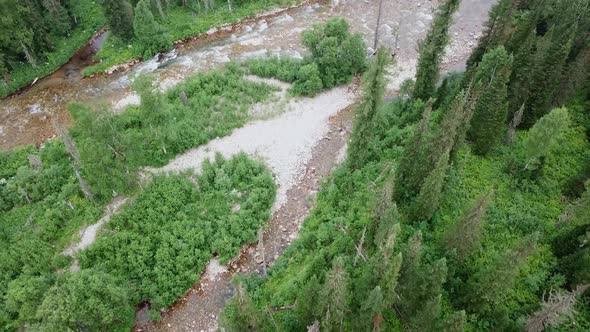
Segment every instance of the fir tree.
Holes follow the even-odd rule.
[[[560,108],[552,110],[549,114],[544,116],[529,130],[528,135],[525,141],[526,155],[526,161],[525,170],[534,170],[540,167],[542,159],[547,156],[556,141],[568,127],[570,121],[567,109],[565,108]]]
[[[384,68],[387,62],[388,53],[384,48],[380,48],[377,52],[377,56],[371,64],[368,72],[365,77],[365,85],[363,94],[363,98],[357,110],[354,127],[352,134],[349,150],[349,160],[353,169],[359,169],[368,161],[374,152],[370,144],[375,133],[376,126],[375,119],[377,112],[382,107],[385,82],[383,77],[384,73]]]
[[[510,31],[512,27],[513,15],[520,1],[521,0],[500,0],[490,10],[488,20],[485,25],[485,31],[479,41],[477,46],[473,51],[467,61],[467,73],[471,68],[475,68],[489,50],[497,47],[504,43],[508,39]]]
[[[487,154],[493,147],[499,143],[506,129],[505,123],[506,121],[508,108],[507,97],[507,86],[511,71],[512,57],[508,55],[503,46],[501,46],[492,50],[485,54],[477,70],[475,80],[482,85],[482,91],[476,103],[474,114],[471,120],[471,127],[468,135],[474,143],[474,152],[483,155]]]
[[[479,196],[470,208],[464,211],[459,220],[449,227],[443,237],[442,244],[449,253],[454,251],[454,255],[460,262],[464,262],[466,258],[479,248],[481,240],[485,219],[484,219],[489,201],[489,194]]]
[[[140,0],[137,4],[135,10],[133,24],[134,32],[142,48],[141,53],[144,58],[149,57],[163,50],[169,49],[172,45],[171,41],[168,38],[167,34],[154,18],[154,17],[148,6],[144,0]]]
[[[407,201],[412,198],[419,192],[423,180],[427,175],[430,170],[426,164],[428,153],[427,145],[430,140],[430,119],[432,111],[432,103],[428,102],[422,115],[422,119],[417,126],[413,136],[407,144],[401,157],[396,172],[396,177],[394,191],[394,199],[398,202]]]
[[[413,91],[413,98],[418,99],[427,100],[434,94],[436,85],[439,79],[440,71],[440,65],[443,55],[444,50],[449,40],[449,29],[452,22],[453,15],[459,6],[460,0],[446,0],[438,9],[431,27],[425,39],[420,42],[419,47],[419,57],[417,67],[416,80]]]
[[[498,256],[495,260],[478,271],[469,279],[465,291],[465,299],[469,306],[477,312],[487,304],[492,305],[497,304],[503,294],[512,288],[521,268],[526,262],[528,257],[535,251],[538,233],[534,233],[523,238],[511,249],[502,255]]]
[[[319,318],[317,311],[317,304],[320,299],[319,296],[319,292],[321,288],[318,278],[314,275],[308,280],[302,288],[301,294],[297,299],[295,310],[299,321],[302,325],[304,327],[312,323],[315,319]]]
[[[362,321],[362,326],[364,326],[364,331],[380,331],[380,322],[382,318],[382,313],[385,307],[383,295],[380,286],[376,286],[370,293],[366,300],[362,303],[361,307],[360,318]]]
[[[320,306],[323,316],[321,321],[322,331],[337,331],[342,329],[342,325],[346,314],[348,310],[348,289],[349,277],[345,267],[343,257],[335,258],[332,268],[326,275],[325,281],[320,292]]]
[[[425,180],[418,195],[412,205],[410,214],[411,218],[414,222],[431,219],[438,208],[440,203],[447,170],[448,166],[449,154],[447,151],[437,162],[435,167]]]
[[[103,0],[102,5],[111,30],[114,34],[125,40],[130,40],[133,36],[133,10],[131,4],[126,0]]]
[[[539,42],[535,58],[534,66],[528,79],[531,83],[528,102],[524,114],[523,125],[529,127],[549,111],[554,98],[565,63],[570,51],[577,26],[576,24],[568,24],[568,27],[552,27]]]
[[[222,326],[230,331],[258,331],[261,329],[263,322],[263,318],[260,312],[256,307],[242,283],[235,281],[234,284],[236,291],[234,296],[227,305],[228,309],[226,309],[220,319],[220,322]]]

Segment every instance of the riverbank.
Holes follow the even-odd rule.
[[[184,8],[176,7],[171,8],[161,24],[168,31],[168,35],[171,40],[176,45],[221,32],[231,32],[242,22],[250,21],[260,16],[271,16],[273,12],[267,14],[263,12],[275,7],[283,7],[289,5],[286,9],[317,1],[313,0],[256,0],[242,4],[233,4],[231,13],[224,2],[210,11],[197,14]],[[0,98],[8,97],[19,93],[33,85],[41,79],[51,75],[69,63],[80,50],[84,49],[107,23],[99,3],[88,1],[81,1],[76,3],[73,9],[80,22],[78,26],[71,35],[57,43],[55,51],[50,53],[46,54],[47,60],[35,69],[24,62],[6,74],[10,81],[3,80],[0,86]],[[124,42],[115,36],[110,35],[96,55],[95,64],[82,69],[81,75],[85,77],[114,72],[114,68],[127,69],[143,60],[139,54],[137,41],[133,40],[129,43]]]

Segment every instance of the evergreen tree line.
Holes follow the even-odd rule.
[[[469,330],[540,331],[547,329],[584,331],[590,328],[590,253],[588,249],[590,176],[587,165],[590,158],[588,108],[590,97],[588,81],[589,15],[587,1],[533,1],[501,0],[491,11],[486,33],[470,58],[465,73],[448,75],[439,86],[440,65],[457,1],[447,0],[440,6],[427,37],[419,45],[420,55],[415,83],[405,84],[405,91],[390,105],[383,105],[383,74],[388,52],[379,49],[364,78],[363,95],[356,114],[346,164],[339,168],[319,193],[317,205],[305,223],[300,236],[271,269],[268,276],[241,276],[234,279],[238,293],[227,305],[222,316],[222,326],[230,331],[286,330],[291,331],[461,331]]]

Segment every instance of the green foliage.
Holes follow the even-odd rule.
[[[525,142],[526,150],[526,161],[525,170],[534,170],[542,166],[542,162],[558,139],[568,127],[570,122],[567,109],[563,108],[555,109],[545,116],[543,117],[529,130],[527,138]]]
[[[304,31],[302,35],[304,45],[310,50],[312,56],[301,61],[288,59],[280,59],[276,57],[265,59],[254,59],[246,62],[246,66],[252,74],[264,77],[273,77],[288,82],[294,83],[290,91],[293,95],[313,96],[319,93],[324,88],[333,88],[334,86],[350,82],[355,75],[363,71],[366,65],[365,46],[361,36],[357,34],[350,34],[348,23],[342,18],[332,18],[324,25],[315,25],[312,29]]]
[[[112,218],[107,227],[113,232],[104,233],[89,250],[82,252],[80,259],[82,267],[103,270],[126,281],[134,290],[134,301],[149,300],[154,308],[164,308],[170,304],[196,281],[205,264],[215,252],[223,264],[237,254],[241,245],[256,239],[256,232],[268,218],[275,191],[272,176],[262,165],[242,154],[226,161],[219,154],[214,162],[206,162],[202,168],[202,174],[197,177],[198,190],[187,176],[156,177],[148,187],[126,208]]]
[[[474,141],[474,145],[473,149],[475,153],[485,155],[500,142],[506,131],[506,121],[508,108],[507,93],[507,85],[510,77],[512,61],[512,57],[508,55],[504,48],[501,46],[486,53],[478,67],[475,77],[475,81],[483,86],[483,90],[476,103],[474,114],[471,120],[471,125],[469,133],[469,137]]]
[[[431,173],[428,175],[423,184],[418,195],[410,208],[410,218],[416,222],[423,220],[430,220],[438,208],[441,200],[443,187],[445,182],[446,175],[448,167],[449,154],[447,153],[440,157]]]
[[[424,40],[419,43],[419,57],[417,67],[416,80],[413,90],[412,97],[416,99],[422,99],[424,102],[434,95],[436,85],[438,82],[440,74],[440,65],[444,51],[449,39],[449,29],[452,22],[453,15],[459,6],[460,0],[446,0],[438,9],[431,27]]]
[[[121,331],[131,328],[134,318],[133,308],[128,306],[129,291],[124,287],[120,286],[117,279],[106,273],[93,270],[83,270],[78,272],[64,275],[50,288],[37,312],[37,317],[41,322],[32,328],[41,331],[74,330],[91,330],[96,331],[100,330]]]
[[[102,5],[110,28],[113,33],[125,40],[130,40],[133,36],[133,9],[130,3],[126,0],[103,0]]]
[[[318,67],[315,63],[305,65],[301,66],[297,72],[296,79],[293,85],[289,90],[292,94],[296,95],[309,96],[313,96],[317,94],[322,90],[323,86]]]
[[[347,21],[342,18],[331,18],[325,25],[316,25],[310,30],[303,31],[303,44],[311,50],[313,60],[318,66],[324,87],[329,88],[345,83],[349,82],[354,74],[361,72],[365,66],[365,46],[360,35],[350,35]]]
[[[369,69],[364,78],[364,86],[363,97],[357,110],[353,132],[348,152],[350,156],[356,156],[353,158],[349,158],[352,168],[359,168],[369,160],[375,154],[374,147],[369,146],[373,134],[376,130],[377,124],[377,116],[378,112],[382,106],[385,86],[384,71],[388,55],[385,49],[381,48],[377,51],[377,57],[371,64]]]
[[[140,45],[141,45],[140,52],[143,58],[148,58],[161,51],[166,50],[172,47],[172,43],[166,32],[154,18],[152,13],[147,4],[144,0],[140,0],[135,7],[133,23],[133,27],[134,33],[137,38]]]
[[[45,8],[35,5],[32,13],[24,8],[25,4],[14,0],[4,0],[0,7],[12,9],[6,11],[0,27],[0,74],[6,74],[10,81],[0,78],[0,96],[3,97],[16,91],[36,78],[48,75],[67,62],[78,49],[87,43],[96,31],[105,24],[105,19],[100,6],[96,1],[86,0],[68,1],[69,18],[55,22],[47,22],[55,18],[43,14],[46,10]],[[55,27],[59,29],[72,23],[75,16],[77,24],[74,29],[65,33],[58,33],[54,32],[48,35],[47,27]],[[34,53],[35,67],[27,60],[20,40],[24,40],[27,47],[33,47],[30,51]],[[30,24],[35,24],[34,28],[26,28]]]

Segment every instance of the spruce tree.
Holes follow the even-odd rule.
[[[512,25],[514,12],[521,0],[500,0],[490,10],[488,19],[485,25],[485,31],[479,41],[477,46],[472,52],[467,62],[467,72],[472,68],[476,67],[483,57],[488,51],[501,45],[508,39]]]
[[[124,40],[130,40],[133,36],[133,10],[131,4],[126,0],[103,0],[102,5],[109,24],[109,26],[112,32]]]
[[[547,155],[556,141],[564,132],[568,128],[570,121],[567,109],[565,108],[559,108],[553,110],[548,114],[544,116],[529,130],[528,135],[524,143],[526,151],[526,163],[524,169],[527,170],[533,170],[537,169],[542,165],[542,161]]]
[[[439,79],[441,62],[445,48],[449,40],[449,29],[452,22],[453,15],[459,6],[461,0],[446,0],[438,9],[431,27],[424,40],[419,43],[419,57],[417,67],[416,79],[413,91],[413,98],[418,99],[427,100],[434,95],[436,85]]]
[[[396,177],[393,195],[394,199],[398,202],[402,202],[407,201],[412,198],[419,192],[423,179],[427,176],[430,170],[426,164],[428,157],[428,150],[427,145],[430,140],[431,131],[430,128],[430,121],[432,110],[432,103],[428,102],[422,115],[422,119],[414,130],[414,134],[405,147],[396,171]]]
[[[321,321],[322,331],[337,331],[342,329],[344,318],[348,310],[348,290],[349,276],[345,268],[344,259],[341,257],[335,259],[331,270],[326,274],[325,281],[320,292],[320,300],[319,305],[323,314]]]
[[[484,219],[490,197],[489,193],[478,197],[469,209],[466,209],[458,220],[452,225],[448,229],[443,236],[442,241],[443,247],[449,252],[454,252],[453,256],[457,258],[459,262],[464,262],[466,258],[478,249],[480,245],[485,219]]]
[[[145,0],[140,0],[137,4],[134,14],[133,27],[136,38],[137,37],[141,50],[142,55],[144,58],[152,56],[160,51],[169,49],[172,45],[172,43],[169,39],[165,31],[154,18],[154,17]]]
[[[382,318],[382,314],[385,307],[383,295],[380,287],[376,286],[370,293],[369,295],[361,305],[360,317],[364,332],[365,331],[379,331],[380,327],[379,325]]]
[[[561,75],[572,46],[574,36],[577,28],[577,24],[569,24],[565,27],[557,26],[552,27],[538,43],[534,64],[529,79],[531,83],[528,102],[524,112],[523,125],[528,128],[549,111],[554,99]]]
[[[374,152],[371,146],[371,142],[375,135],[376,123],[376,115],[383,103],[384,85],[385,87],[384,74],[384,68],[387,62],[388,53],[384,48],[380,48],[365,77],[365,83],[362,100],[356,112],[356,116],[349,149],[349,161],[353,169],[359,169],[368,161]]]
[[[492,50],[485,54],[477,70],[475,80],[482,85],[482,91],[478,98],[473,116],[471,119],[471,126],[468,135],[470,139],[474,142],[474,152],[481,155],[485,155],[495,146],[499,143],[506,129],[505,123],[506,121],[508,108],[507,95],[508,81],[510,77],[512,61],[512,57],[505,51],[504,47],[501,46]]]
[[[260,311],[256,307],[246,289],[242,283],[238,281],[233,282],[236,292],[234,296],[227,305],[228,309],[224,310],[223,314],[220,318],[221,326],[231,331],[259,331],[263,325],[263,318]]]
[[[418,195],[412,205],[410,211],[410,217],[413,222],[417,222],[431,219],[439,206],[442,195],[442,190],[444,185],[447,169],[448,167],[449,153],[447,152],[440,157],[435,166],[435,167],[425,180]]]
[[[512,288],[522,266],[526,263],[529,256],[535,251],[538,233],[533,233],[519,240],[514,247],[496,258],[495,260],[478,271],[468,280],[464,298],[468,306],[475,311],[481,310],[486,304],[493,305],[497,304],[503,294],[504,294]]]
[[[318,278],[314,275],[302,286],[302,290],[300,294],[297,299],[295,310],[298,320],[301,324],[303,328],[308,325],[312,323],[315,319],[319,318],[317,311],[317,304],[320,299],[319,296],[319,292],[321,288]]]

